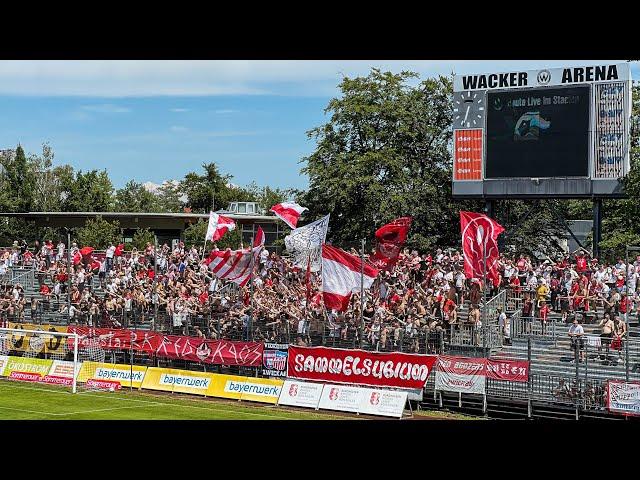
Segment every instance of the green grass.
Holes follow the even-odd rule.
[[[0,382],[0,420],[219,420],[331,420],[364,418],[349,414],[337,414],[254,403],[219,399],[212,399],[183,394],[170,394],[126,389],[116,392],[80,391],[75,395],[71,393],[69,388],[49,385],[27,383],[4,380]],[[451,413],[434,411],[413,412],[417,416],[435,419],[470,419],[466,416]]]
[[[163,394],[140,391],[100,392],[80,392],[74,395],[67,389],[55,386],[3,381],[0,384],[0,420],[123,420],[214,420],[219,419],[242,420],[247,419],[270,420],[319,420],[345,418],[334,415],[301,410],[292,410],[249,402],[227,401],[215,399],[207,399],[181,394]]]

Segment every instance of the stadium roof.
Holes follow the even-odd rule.
[[[35,221],[47,226],[58,227],[76,227],[83,226],[87,219],[100,216],[106,220],[118,220],[122,228],[142,228],[182,230],[201,219],[207,219],[209,214],[187,213],[155,213],[133,212],[0,212],[0,217],[12,217]],[[280,221],[278,217],[270,215],[240,214],[224,211],[215,212],[222,214],[241,224],[262,223],[276,223]]]

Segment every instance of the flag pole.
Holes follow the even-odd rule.
[[[251,313],[253,317],[253,290],[254,292],[253,284],[254,262],[254,258],[255,258],[253,250],[253,245],[255,241],[255,224],[252,224],[252,240],[250,246],[250,252],[251,256],[250,261],[250,274],[249,278],[250,294],[250,303]]]
[[[487,291],[488,287],[487,282],[487,269],[486,246],[486,235],[483,244],[483,309],[482,307],[483,315],[483,322],[482,326],[484,335],[483,336],[483,346],[486,356],[487,341],[486,336],[487,338],[487,312],[486,308],[487,300]]]
[[[364,319],[363,315],[364,305],[364,259],[365,239],[361,239],[361,249],[360,253],[361,265],[360,299],[361,308],[360,311],[360,348],[362,348],[364,328]]]

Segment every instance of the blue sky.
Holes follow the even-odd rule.
[[[406,69],[418,72],[422,78],[448,73],[476,73],[547,67],[600,64],[617,60],[563,61],[504,61],[0,61],[0,148],[13,148],[19,141],[27,152],[40,152],[42,142],[49,142],[55,153],[55,164],[67,163],[81,170],[106,168],[117,188],[130,179],[158,183],[168,179],[179,179],[205,162],[216,161],[223,172],[233,175],[233,183],[245,185],[255,180],[259,185],[305,188],[309,181],[299,173],[301,158],[313,151],[314,144],[304,132],[326,121],[323,111],[329,99],[338,94],[337,86],[343,76],[365,75],[372,66],[397,72]],[[633,62],[632,77],[640,79],[640,64]]]

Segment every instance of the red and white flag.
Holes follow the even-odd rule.
[[[232,251],[228,249],[224,251],[217,250],[213,250],[209,256],[205,261],[210,271],[217,277],[238,284],[240,287],[246,285],[251,275],[252,265],[255,265],[259,255],[264,245],[265,237],[263,230],[259,227],[254,242],[254,247],[251,249],[244,249]]]
[[[236,228],[235,222],[231,219],[213,212],[210,212],[208,226],[206,234],[205,241],[210,241],[215,242],[221,239],[224,234]]]
[[[462,245],[464,256],[464,267],[466,278],[483,278],[485,271],[488,278],[494,280],[498,277],[498,266],[499,252],[497,244],[497,238],[500,233],[504,232],[504,228],[494,220],[485,215],[471,212],[460,211],[460,216],[462,239]]]
[[[362,262],[359,257],[350,254],[338,248],[323,244],[322,249],[322,285],[324,301],[327,308],[342,311],[347,310],[352,291],[360,291]],[[363,282],[364,288],[370,288],[378,274],[378,270],[372,267],[365,262],[363,272]]]
[[[308,208],[300,206],[299,204],[292,202],[283,202],[274,206],[269,210],[272,212],[286,223],[292,229],[296,228],[297,223],[299,218],[303,211],[308,210]]]
[[[400,217],[381,227],[374,233],[377,240],[377,248],[371,260],[372,264],[376,267],[384,270],[392,268],[398,260],[400,252],[406,240],[412,221],[412,217]]]

